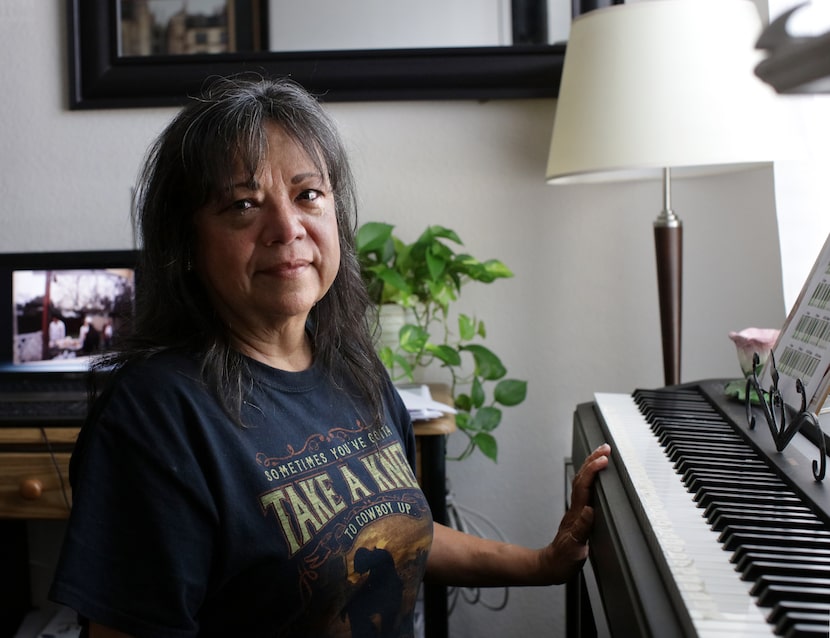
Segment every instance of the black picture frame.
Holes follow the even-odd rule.
[[[81,109],[174,106],[183,104],[189,96],[196,95],[208,77],[246,72],[257,72],[271,77],[290,76],[324,101],[365,101],[443,99],[493,99],[555,97],[558,93],[565,50],[565,44],[500,47],[302,52],[254,52],[205,55],[122,57],[118,55],[116,2],[109,0],[66,0],[69,54],[69,108]]]

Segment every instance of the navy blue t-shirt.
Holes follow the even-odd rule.
[[[250,360],[251,378],[242,413],[244,428],[232,423],[200,380],[198,364],[183,356],[167,354],[125,368],[82,430],[72,461],[73,509],[50,597],[93,621],[140,637],[233,636],[411,636],[416,595],[432,540],[432,518],[413,474],[415,442],[407,412],[390,383],[386,404],[386,423],[371,429],[347,379],[334,383],[315,366],[304,372],[282,372]]]

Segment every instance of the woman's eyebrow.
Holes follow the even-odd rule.
[[[301,173],[294,176],[291,179],[292,184],[298,184],[303,182],[309,179],[315,179],[322,180],[322,174],[318,172],[304,172],[306,173]]]
[[[231,186],[232,189],[236,189],[251,190],[255,191],[259,189],[259,184],[258,180],[254,176],[252,178],[233,183]]]

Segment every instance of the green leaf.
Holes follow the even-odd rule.
[[[459,414],[469,412],[472,408],[472,404],[470,396],[466,393],[458,393],[454,398],[454,404],[455,408],[459,411]],[[456,422],[458,419],[456,416]]]
[[[393,357],[394,366],[402,370],[402,374],[396,375],[396,379],[406,378],[413,382],[414,378],[414,369],[407,358],[399,354],[395,354]]]
[[[487,458],[490,458],[493,462],[497,462],[497,458],[498,448],[496,439],[491,435],[487,433],[478,433],[472,438],[475,444]]]
[[[446,268],[447,263],[446,261],[439,251],[430,246],[426,248],[425,258],[430,278],[434,281],[439,281]]]
[[[496,380],[504,377],[507,372],[500,359],[494,353],[484,346],[477,344],[471,344],[460,347],[460,349],[470,352],[473,356],[475,361],[475,373],[486,380]]]
[[[482,263],[483,269],[490,281],[500,278],[510,278],[514,276],[514,273],[502,262],[496,259],[492,259]],[[486,281],[483,278],[482,281]]]
[[[476,331],[476,321],[465,314],[459,314],[458,319],[459,336],[462,341],[470,341],[475,337]]]
[[[422,351],[428,342],[429,338],[429,333],[422,328],[413,324],[406,324],[399,330],[399,341],[401,349],[407,352],[414,353],[418,353]]]
[[[447,239],[459,245],[464,245],[455,231],[439,225],[432,225],[426,229],[419,239],[420,242],[423,239],[431,242],[435,239],[440,238]]]
[[[407,379],[411,381],[415,378],[413,368],[409,361],[401,355],[395,352],[388,346],[384,346],[378,351],[378,355],[382,363],[395,381],[402,379]],[[399,368],[402,373],[396,373]]]
[[[358,229],[356,236],[356,244],[358,252],[362,253],[382,250],[387,242],[391,237],[394,226],[389,224],[378,222],[367,222]]]
[[[400,273],[386,266],[382,265],[372,269],[375,273],[377,277],[383,281],[385,285],[397,290],[407,293],[411,292],[410,287]]]
[[[485,392],[479,377],[474,377],[471,387],[471,399],[473,404],[476,408],[480,408],[484,404],[485,398]]]
[[[453,290],[442,283],[429,282],[428,286],[429,296],[431,297],[430,301],[440,307],[445,312],[451,302],[455,301],[457,298]]]
[[[482,338],[486,338],[487,334],[486,331],[485,324],[482,320],[478,322],[477,334]]]
[[[519,404],[524,401],[527,395],[527,381],[512,379],[506,379],[499,382],[494,389],[494,400],[504,406],[514,406]]]
[[[497,428],[501,421],[502,413],[500,409],[492,407],[483,407],[474,414],[469,425],[475,430],[483,432],[489,432]]]
[[[425,349],[448,366],[461,366],[461,360],[460,355],[456,349],[450,346],[443,344],[438,345],[432,344],[427,344]]]
[[[389,346],[383,346],[377,352],[380,359],[384,366],[388,370],[392,370],[394,363],[394,354],[392,350]]]

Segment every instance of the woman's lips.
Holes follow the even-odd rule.
[[[309,266],[310,262],[305,260],[293,260],[291,261],[281,262],[277,264],[261,269],[257,272],[270,276],[281,277],[288,277],[296,275],[304,271]]]

